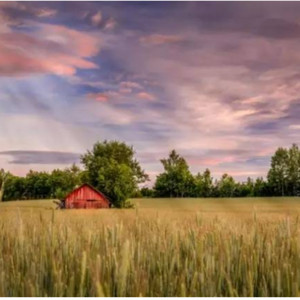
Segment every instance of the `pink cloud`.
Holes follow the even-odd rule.
[[[109,96],[107,94],[101,93],[90,93],[86,95],[88,96],[87,97],[96,101],[103,102],[107,102],[109,100]]]
[[[25,16],[25,18],[35,18],[33,17],[41,18],[45,18],[54,16],[57,12],[56,10],[44,7],[37,7],[29,2],[24,2],[7,1],[0,2],[0,30],[7,26],[24,24],[24,19],[18,15]],[[14,11],[18,14],[10,15],[5,12],[5,8]]]
[[[167,44],[174,43],[182,41],[182,37],[175,35],[169,35],[157,34],[154,34],[146,36],[140,38],[140,42],[143,44],[149,45],[154,45]]]
[[[0,76],[22,76],[37,73],[50,73],[58,75],[72,75],[76,73],[76,69],[90,69],[99,68],[96,64],[86,59],[97,54],[100,50],[100,39],[88,33],[75,30],[62,26],[34,24],[37,28],[36,32],[30,33],[13,32],[10,30],[0,33],[0,38],[1,42],[0,49]]]
[[[189,158],[188,161],[191,165],[210,166],[216,166],[222,163],[229,163],[234,162],[238,159],[232,156],[224,156],[222,157],[217,157],[219,158],[214,157],[196,158]]]
[[[155,96],[149,93],[145,92],[141,92],[137,94],[138,98],[145,100],[151,100],[149,101],[154,100],[156,99]]]
[[[97,101],[104,102],[108,101],[109,100],[120,100],[124,99],[123,97],[127,95],[125,94],[129,94],[132,93],[132,89],[128,88],[122,88],[117,91],[107,91],[104,93],[101,92],[97,93],[88,93],[87,96],[89,99],[93,99]],[[137,94],[137,97],[140,99],[151,101],[156,99],[155,96],[149,93],[145,92],[141,92]]]
[[[213,173],[219,177],[226,173],[230,176],[237,177],[241,176],[243,177],[248,176],[257,177],[262,175],[260,171],[261,170],[255,171],[241,171],[229,170],[228,172],[224,171],[216,171]]]
[[[37,11],[36,10],[36,15],[39,17],[50,17],[56,15],[57,11],[53,9],[45,8],[43,8],[41,9]]]
[[[124,81],[120,83],[121,87],[124,88],[137,89],[141,89],[142,87],[139,83],[130,81]]]
[[[288,127],[291,129],[296,130],[300,130],[300,124],[293,124]]]
[[[83,57],[88,57],[95,56],[100,50],[101,43],[99,38],[89,33],[68,28],[68,27],[57,25],[41,25],[40,37],[47,41],[51,41],[56,43],[62,47],[64,47],[67,52],[73,52],[77,55]]]
[[[34,5],[29,4],[31,3],[25,2],[26,3],[11,1],[2,1],[4,2],[0,2],[0,9],[7,8],[13,9],[17,11],[24,12],[33,16],[41,17],[41,18],[54,16],[57,12],[57,10],[49,8],[44,7],[44,8],[37,7]]]
[[[91,17],[91,21],[94,26],[99,26],[101,24],[102,20],[102,15],[101,11],[99,11]]]
[[[128,94],[132,93],[132,89],[130,88],[122,88],[118,91],[122,94]]]
[[[106,30],[112,30],[116,27],[117,23],[115,19],[113,18],[109,18],[106,22],[104,28]]]

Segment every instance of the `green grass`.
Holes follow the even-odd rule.
[[[251,198],[160,198],[132,199],[132,202],[136,204],[137,207],[144,209],[164,209],[192,211],[199,210],[203,212],[222,211],[242,211],[251,212],[255,209],[268,212],[271,210],[281,212],[283,207],[285,211],[295,210],[295,209],[300,211],[300,197],[264,197],[266,198],[258,197],[253,197]]]
[[[56,206],[50,200],[18,201],[0,203],[0,296],[300,296],[300,225],[298,216],[300,212],[300,198],[244,198],[242,199],[133,199],[137,209],[81,210],[52,210]]]

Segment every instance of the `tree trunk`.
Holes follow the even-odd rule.
[[[4,173],[2,177],[2,182],[0,188],[0,202],[4,201],[3,200],[5,186],[7,174]]]
[[[4,190],[5,184],[5,180],[3,180],[0,188],[0,202],[4,201],[3,200]]]

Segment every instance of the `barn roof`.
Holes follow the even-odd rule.
[[[84,187],[85,186],[89,187],[91,189],[100,195],[109,203],[111,203],[106,195],[101,192],[95,188],[91,185],[87,183],[85,183],[80,186],[71,191],[65,198],[65,199],[69,197],[72,194],[78,190]]]

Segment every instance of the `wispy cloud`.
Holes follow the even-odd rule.
[[[140,99],[147,100],[151,100],[149,101],[154,100],[157,98],[155,96],[147,92],[141,92],[137,94],[137,97]]]
[[[104,28],[106,30],[112,30],[117,26],[117,22],[114,18],[110,17],[105,23]]]
[[[1,44],[0,47],[0,76],[24,76],[30,74],[47,73],[59,75],[71,75],[75,74],[77,69],[93,69],[98,68],[98,65],[86,59],[96,55],[100,50],[101,41],[94,36],[88,33],[68,28],[69,27],[58,25],[44,25],[37,23],[33,23],[34,32],[29,31],[17,32],[10,30],[6,32],[0,33]]]
[[[122,81],[120,84],[120,85],[122,88],[137,89],[142,89],[142,87],[139,83],[130,81]]]
[[[290,125],[289,128],[292,129],[296,130],[300,130],[300,124],[292,124],[294,125]]]
[[[140,40],[141,43],[147,45],[154,45],[169,44],[179,42],[183,40],[184,39],[180,36],[174,35],[154,34],[152,34],[150,35],[141,37]]]
[[[91,21],[94,26],[99,26],[101,24],[102,20],[102,14],[100,10],[99,11],[95,13],[95,14],[91,16]]]
[[[80,163],[80,154],[76,153],[63,152],[47,151],[26,151],[20,150],[18,151],[14,150],[9,151],[4,151],[0,152],[0,156],[7,156],[11,158],[7,161],[11,164],[65,164]]]
[[[49,18],[55,16],[58,10],[44,6],[38,6],[31,3],[26,3],[10,1],[4,1],[0,3],[0,15],[2,23],[6,23],[8,25],[23,25],[26,20],[30,20],[34,17],[41,18]]]
[[[107,94],[103,93],[90,93],[86,95],[88,96],[87,97],[96,101],[103,102],[105,102],[109,100],[109,96]]]

